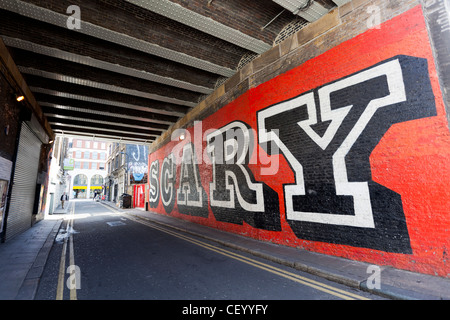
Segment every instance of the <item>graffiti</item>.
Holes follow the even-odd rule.
[[[295,184],[284,184],[284,194],[281,196],[262,181],[257,181],[248,166],[255,146],[255,130],[243,121],[234,121],[218,129],[209,129],[206,138],[206,153],[210,160],[207,165],[212,170],[208,195],[201,182],[194,144],[190,142],[172,149],[181,154],[177,180],[177,162],[173,152],[163,159],[158,181],[159,165],[158,160],[153,161],[150,168],[150,207],[156,208],[160,196],[166,212],[170,214],[176,203],[179,213],[207,218],[209,212],[208,203],[216,220],[240,225],[244,222],[255,228],[276,231],[281,231],[279,200],[284,199],[287,221],[298,238],[364,247],[393,252],[411,253],[411,248],[400,195],[372,180],[369,156],[392,124],[435,115],[436,111],[425,59],[405,56],[397,56],[371,67],[267,108],[257,111],[258,143],[270,155],[283,154],[295,175]],[[278,148],[268,147],[269,143],[274,143]]]
[[[130,179],[131,183],[147,183],[148,159],[148,146],[132,145],[127,145],[127,151],[128,171],[130,174]]]
[[[434,115],[436,111],[425,59],[399,56],[357,73],[258,112],[259,140],[262,144],[270,140],[275,141],[295,173],[296,183],[284,186],[287,219],[296,236],[306,239],[354,245],[405,253],[410,252],[409,239],[400,195],[372,181],[369,155],[392,124]],[[278,134],[273,133],[271,129],[277,129]],[[298,138],[292,140],[292,134]]]
[[[174,130],[170,141],[155,145],[155,149],[149,156],[149,205],[152,211],[264,241],[367,262],[372,265],[388,265],[417,272],[448,275],[448,267],[445,263],[448,224],[449,138],[447,115],[421,5],[357,36],[268,80],[258,73],[253,75],[256,85],[235,97],[226,95],[223,101],[231,100],[222,106],[222,100],[200,121],[192,121],[189,127]]]
[[[207,197],[202,185],[201,187],[198,165],[195,159],[196,155],[194,146],[191,142],[184,145],[182,152],[179,181],[179,187],[176,191],[176,198],[179,211],[184,214],[206,217],[208,216]]]
[[[253,136],[249,126],[243,122],[236,121],[207,135],[207,151],[212,163],[213,173],[213,179],[210,185],[210,206],[217,220],[232,223],[240,224],[244,221],[254,227],[269,230],[281,230],[280,223],[278,202],[278,195],[264,183],[256,182],[251,171],[246,165],[250,159],[250,150],[253,150]]]
[[[172,153],[165,157],[161,166],[160,190],[161,196],[161,200],[163,204],[164,208],[167,213],[171,213],[175,204],[175,194],[176,164],[174,158],[173,153]]]
[[[159,172],[159,164],[158,160],[156,160],[151,163],[149,172],[149,202],[150,208],[156,208],[159,200],[160,195],[159,184],[159,180],[158,176]]]

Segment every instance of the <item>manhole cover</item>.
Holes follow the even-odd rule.
[[[112,222],[107,222],[108,225],[112,227],[116,226],[120,226],[125,225],[125,223],[121,221],[110,221]]]

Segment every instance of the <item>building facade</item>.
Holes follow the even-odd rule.
[[[68,172],[72,167],[68,160],[69,138],[62,136],[56,136],[53,148],[49,174],[49,182],[46,203],[48,204],[45,209],[45,214],[52,214],[61,202],[59,200],[65,191],[68,195],[68,190],[67,190],[70,179]]]
[[[108,173],[105,187],[107,200],[118,203],[121,195],[125,193],[132,196],[132,207],[145,208],[146,200],[145,196],[146,191],[148,164],[148,147],[144,145],[115,143],[111,143],[108,148],[108,152],[107,169]]]
[[[97,194],[102,194],[106,175],[107,143],[103,141],[97,141],[73,138],[69,151],[69,161],[73,158],[73,170],[70,170],[70,176],[69,195],[70,199],[91,199]]]
[[[108,147],[107,169],[106,188],[106,200],[114,202],[118,202],[118,198],[121,194],[125,193],[126,188],[125,183],[125,154],[124,156],[125,145],[118,143],[110,143]]]

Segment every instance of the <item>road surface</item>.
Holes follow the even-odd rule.
[[[342,285],[238,251],[165,227],[125,214],[117,213],[105,205],[91,200],[73,201],[73,211],[65,215],[62,225],[51,251],[36,294],[36,300],[97,300],[231,300],[235,301],[250,300],[303,300],[380,299],[380,297]],[[195,312],[192,305],[185,312]]]

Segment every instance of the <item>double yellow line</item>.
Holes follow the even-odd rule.
[[[142,218],[128,213],[127,215],[132,218],[132,220],[171,235],[189,242],[215,252],[250,265],[277,275],[301,284],[329,294],[346,300],[369,300],[369,299],[353,293],[310,279],[288,271],[267,264],[233,252],[207,243],[182,234],[165,228],[153,223],[147,221]]]
[[[66,233],[69,236],[65,236],[62,250],[59,270],[58,279],[57,291],[56,296],[56,300],[63,300],[65,280],[65,270],[67,246],[69,242],[69,262],[71,266],[75,266],[74,256],[73,237],[73,218],[75,211],[75,202],[73,202],[71,210],[70,217],[67,223],[66,229]],[[77,295],[75,286],[70,286],[70,300],[77,300]],[[72,268],[72,272],[76,272],[73,270]]]

